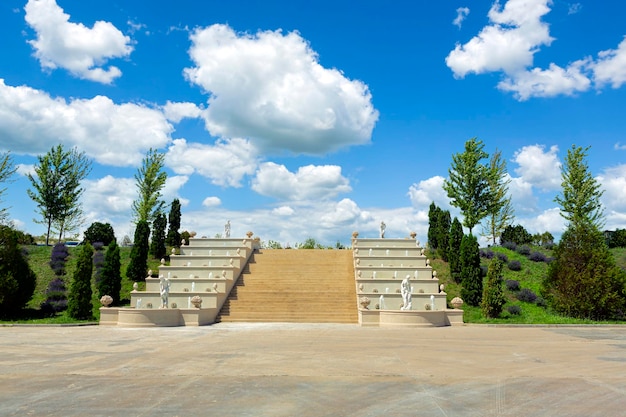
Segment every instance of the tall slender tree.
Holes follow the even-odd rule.
[[[461,247],[461,283],[462,285],[461,296],[466,303],[472,306],[479,306],[482,300],[483,282],[480,266],[480,257],[478,243],[476,238],[472,234],[463,236]]]
[[[449,237],[451,222],[451,218],[449,210],[438,209],[437,234],[437,239],[438,245],[437,252],[443,261],[448,262],[449,246]]]
[[[179,199],[174,199],[171,204],[169,215],[168,214],[169,227],[166,239],[166,244],[173,247],[179,246],[181,241],[180,233],[179,231],[181,223],[181,205]]]
[[[490,261],[487,274],[487,281],[483,293],[481,304],[481,309],[484,315],[489,318],[498,318],[506,301],[502,287],[502,272],[503,266],[501,261],[496,257]]]
[[[451,276],[457,283],[461,281],[461,262],[460,257],[461,245],[463,237],[463,232],[462,225],[456,216],[452,222],[450,229],[449,242],[448,246],[449,250],[448,259]]]
[[[101,271],[101,280],[98,286],[98,299],[105,295],[110,295],[113,299],[113,305],[120,305],[121,277],[121,263],[120,250],[116,240],[112,240],[107,249],[104,261],[104,265]]]
[[[463,225],[467,227],[471,235],[474,226],[480,222],[489,212],[493,192],[489,186],[490,170],[489,166],[480,162],[490,156],[484,150],[484,143],[474,137],[465,143],[465,149],[463,153],[454,154],[451,166],[448,171],[449,179],[444,180],[443,187],[451,201],[451,205],[460,209],[463,216]]]
[[[77,259],[76,267],[70,287],[68,298],[68,306],[67,310],[70,317],[81,320],[87,319],[91,319],[93,316],[92,310],[93,306],[91,301],[92,295],[91,281],[93,269],[92,257],[93,253],[93,248],[88,242],[80,247]]]
[[[130,279],[137,282],[145,279],[148,267],[147,268],[147,263],[149,248],[149,241],[150,229],[147,221],[139,221],[136,226],[134,237],[134,243],[132,249],[131,247],[130,260],[126,272],[126,276]]]
[[[158,213],[162,211],[164,203],[161,199],[161,191],[165,184],[168,175],[163,171],[165,155],[151,148],[144,158],[141,166],[135,175],[136,185],[138,192],[138,198],[132,203],[132,209],[134,217],[137,222],[142,221],[152,222]]]
[[[51,230],[54,225],[58,225],[60,241],[64,233],[66,220],[80,218],[82,210],[79,200],[84,190],[80,185],[81,181],[87,177],[91,170],[91,161],[85,156],[84,152],[79,152],[74,148],[68,151],[64,149],[63,145],[58,145],[42,156],[38,156],[38,163],[34,168],[35,175],[27,174],[33,188],[26,191],[30,198],[37,204],[42,220],[35,220],[47,226],[46,239],[48,245]]]
[[[166,216],[162,213],[158,213],[153,223],[152,232],[152,238],[150,248],[150,253],[154,258],[159,259],[163,258],[166,254],[165,237],[165,230],[167,225],[167,221]]]
[[[508,192],[508,186],[511,180],[508,176],[506,166],[506,161],[502,159],[501,151],[496,150],[490,160],[489,167],[488,186],[490,190],[491,198],[488,208],[488,213],[486,217],[487,223],[483,229],[482,235],[492,240],[494,245],[504,229],[511,224],[514,218],[514,212]]]
[[[563,167],[561,175],[562,179],[562,193],[554,199],[561,207],[561,216],[567,220],[571,225],[578,225],[582,223],[587,223],[592,225],[599,229],[603,226],[603,208],[601,204],[600,199],[604,192],[600,185],[592,175],[586,162],[587,153],[590,147],[584,148],[573,145],[568,151]]]
[[[12,181],[12,177],[17,170],[9,151],[4,153],[0,153],[0,184],[10,182]],[[8,207],[0,207],[0,224],[7,224],[8,220]],[[2,195],[6,192],[6,188],[0,188],[0,204],[2,201]]]

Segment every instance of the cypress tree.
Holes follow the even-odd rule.
[[[150,253],[155,259],[159,259],[163,258],[166,254],[166,248],[165,243],[166,239],[165,232],[167,224],[167,220],[164,214],[158,213],[155,218],[154,223],[153,221],[152,239],[150,247]]]
[[[431,202],[428,215],[429,221],[429,226],[427,240],[428,238],[428,246],[432,251],[436,250],[438,246],[437,242],[438,220],[438,209],[434,202]]]
[[[134,244],[131,250],[130,261],[126,271],[126,276],[133,281],[137,282],[145,280],[148,267],[147,264],[150,228],[147,221],[138,221],[136,227],[134,238]]]
[[[458,283],[461,281],[461,265],[460,256],[461,244],[464,233],[460,221],[455,217],[450,228],[449,241],[449,249],[448,258],[451,277]]]
[[[476,237],[470,234],[463,237],[461,245],[461,283],[462,285],[461,296],[466,303],[472,306],[479,306],[481,302],[483,289],[483,285],[480,266],[480,256],[478,243]]]
[[[91,301],[92,295],[91,281],[93,269],[93,264],[92,260],[93,252],[93,248],[90,243],[86,243],[80,249],[77,259],[76,268],[70,288],[68,300],[68,315],[75,319],[84,320],[93,318],[92,311],[93,306]]]
[[[113,299],[113,305],[120,305],[121,277],[121,265],[120,250],[115,239],[108,247],[105,255],[104,264],[101,271],[101,280],[98,286],[98,299],[105,295],[110,295]]]
[[[25,254],[19,246],[17,233],[9,227],[0,225],[0,314],[6,313],[11,314],[16,312],[24,307],[26,303],[30,300],[34,292],[36,284],[36,276],[30,267]]]
[[[497,257],[491,260],[487,274],[487,281],[484,290],[481,308],[484,315],[489,318],[498,318],[506,301],[503,293],[502,284],[502,274],[503,264]]]
[[[450,212],[447,210],[438,209],[437,218],[438,216],[437,227],[437,238],[436,238],[438,245],[437,251],[442,260],[446,262],[448,261],[449,247],[449,238],[451,222],[450,217]]]
[[[169,226],[166,241],[166,245],[174,247],[180,246],[181,238],[179,231],[180,227],[181,219],[181,207],[179,199],[174,199],[171,204],[171,208],[168,216]]]

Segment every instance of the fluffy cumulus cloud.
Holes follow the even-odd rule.
[[[204,207],[217,207],[221,205],[221,200],[219,197],[213,196],[209,196],[211,197],[207,197],[203,200],[202,205]]]
[[[557,157],[558,150],[558,146],[552,146],[547,151],[543,145],[532,145],[526,146],[515,152],[513,160],[519,166],[513,170],[525,182],[544,191],[561,189],[561,164]]]
[[[294,173],[290,172],[285,166],[271,162],[267,162],[260,165],[252,182],[252,189],[260,194],[273,197],[281,200],[300,201],[304,200],[329,199],[352,190],[347,179],[341,175],[341,167],[333,165],[316,166],[310,165],[301,167]]]
[[[550,46],[554,38],[550,35],[548,24],[541,19],[550,12],[551,0],[509,0],[503,6],[496,0],[488,13],[489,23],[474,37],[464,44],[457,44],[446,58],[446,63],[457,78],[462,78],[471,73],[480,74],[490,72],[502,72],[503,78],[498,84],[499,89],[513,93],[518,100],[522,101],[534,97],[553,97],[559,95],[570,95],[589,90],[593,84],[598,89],[609,83],[614,89],[620,87],[626,80],[626,40],[622,41],[617,48],[599,52],[596,60],[583,57],[563,67],[551,62],[547,69],[532,67],[535,54],[544,46]]]
[[[201,116],[202,112],[202,108],[198,107],[196,104],[187,102],[172,102],[168,101],[164,107],[163,105],[163,111],[166,118],[170,121],[174,123],[179,123],[182,119],[187,118],[197,118]]]
[[[130,103],[117,104],[105,96],[97,96],[91,99],[74,99],[67,101],[61,98],[53,98],[43,91],[24,86],[13,87],[7,85],[0,78],[0,134],[4,139],[3,145],[17,154],[41,154],[60,143],[70,147],[76,146],[99,163],[116,166],[139,165],[147,149],[165,147],[169,142],[173,128],[167,121],[161,111],[142,105]]]
[[[133,49],[130,39],[109,22],[97,21],[89,28],[80,23],[73,23],[69,21],[70,16],[64,12],[62,8],[58,6],[55,0],[29,0],[25,7],[26,14],[25,20],[36,33],[36,39],[29,41],[34,50],[34,55],[40,62],[42,68],[53,70],[57,68],[64,68],[77,77],[102,83],[108,84],[121,75],[121,71],[116,66],[104,66],[109,59],[129,56]]]
[[[435,176],[414,184],[409,187],[408,195],[414,207],[427,210],[431,203],[434,202],[439,207],[446,209],[450,209],[450,200],[443,188],[444,178],[440,176]]]
[[[137,196],[137,192],[134,178],[116,178],[110,175],[103,177],[104,178],[89,180],[84,180],[83,185],[85,190],[81,200],[87,223],[90,224],[95,221],[111,224],[116,229],[120,227],[128,228],[132,204]]]
[[[608,213],[609,212],[626,212],[626,199],[624,199],[624,190],[626,190],[626,164],[605,169],[602,174],[598,175],[596,178],[601,185],[604,192],[602,198],[602,202]]]
[[[369,143],[379,113],[374,109],[368,87],[361,81],[348,79],[341,71],[322,67],[310,45],[296,32],[285,34],[279,31],[260,31],[255,34],[239,34],[227,25],[213,25],[195,30],[191,35],[192,45],[188,53],[196,66],[185,69],[186,77],[209,93],[208,107],[203,114],[207,128],[213,136],[249,138],[261,148],[290,151],[296,153],[322,154],[347,146]]]
[[[256,148],[247,140],[241,139],[221,139],[212,145],[196,143],[189,143],[184,139],[176,139],[169,148],[166,157],[166,164],[178,174],[189,175],[196,173],[210,179],[213,184],[223,186],[240,187],[244,176],[253,174],[258,164]]]

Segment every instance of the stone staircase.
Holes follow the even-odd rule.
[[[264,249],[253,253],[217,317],[215,321],[230,322],[298,322],[321,323],[358,323],[352,250],[306,250]]]

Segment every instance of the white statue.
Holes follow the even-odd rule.
[[[168,308],[168,301],[170,285],[171,285],[170,282],[169,278],[165,278],[164,275],[160,275],[160,284],[161,308]]]
[[[401,309],[402,310],[411,310],[412,304],[411,297],[410,276],[408,275],[402,280],[401,287],[401,293],[403,301],[403,305]]]
[[[224,234],[225,238],[229,238],[230,237],[230,233],[231,229],[230,220],[228,220],[225,225],[224,228]]]
[[[382,221],[381,220],[380,229],[380,237],[381,239],[385,237],[386,224]]]

